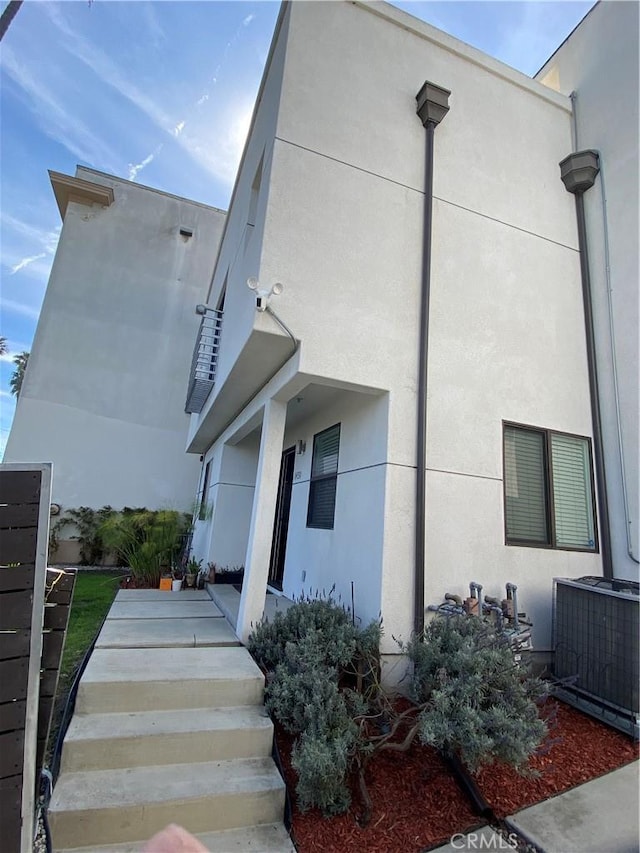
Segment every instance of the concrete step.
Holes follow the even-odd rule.
[[[160,765],[207,762],[237,758],[268,757],[271,753],[274,725],[259,705],[242,707],[121,713],[74,715],[65,738],[62,759],[62,772],[69,772]]]
[[[136,590],[122,589],[116,594],[115,601],[118,602],[123,601],[146,602],[162,602],[177,601],[181,602],[198,600],[199,601],[205,601],[210,600],[210,596],[206,590],[186,589],[176,592],[154,589]]]
[[[285,786],[271,758],[200,763],[196,766],[185,764],[61,774],[54,790],[49,809],[49,819],[54,849],[59,850],[83,846],[93,849],[97,846],[149,839],[169,823],[179,823],[194,833],[203,833],[278,822],[282,820],[285,795]]]
[[[264,680],[262,673],[244,647],[222,647],[169,649],[156,648],[144,649],[95,649],[80,682],[76,707],[77,714],[221,707],[252,705],[261,705],[263,700]]]
[[[236,646],[241,644],[226,620],[221,618],[147,619],[113,619],[107,618],[96,643],[96,648],[169,648],[215,646]]]
[[[223,618],[222,612],[211,599],[202,600],[198,599],[194,600],[182,599],[178,593],[172,598],[155,602],[141,601],[134,599],[122,599],[116,598],[108,614],[109,620],[126,619],[147,619],[168,618],[172,619],[195,618]]]
[[[196,836],[211,853],[295,853],[295,848],[282,824],[266,824],[257,826],[211,833],[197,834]],[[136,842],[114,845],[99,846],[68,849],[63,853],[140,853],[141,849],[147,839]]]

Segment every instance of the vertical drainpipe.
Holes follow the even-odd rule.
[[[584,192],[593,186],[599,170],[599,156],[595,150],[584,150],[571,154],[560,162],[561,179],[567,191],[575,195],[584,314],[587,356],[593,435],[593,445],[596,474],[596,485],[600,518],[600,539],[604,578],[613,578],[609,516],[598,383],[588,250],[584,204]]]
[[[414,631],[417,637],[423,633],[424,625],[425,532],[426,522],[426,452],[427,430],[427,374],[432,228],[434,133],[437,126],[449,110],[448,99],[451,92],[426,80],[416,97],[418,115],[426,131],[423,248],[419,346],[417,431],[417,470],[415,536],[414,617]]]

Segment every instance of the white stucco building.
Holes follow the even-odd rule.
[[[637,19],[637,4],[601,4],[552,58],[561,82],[530,78],[385,3],[286,3],[281,10],[223,234],[203,321],[207,345],[214,339],[216,356],[204,348],[190,403],[189,454],[204,456],[198,489],[203,508],[192,543],[196,556],[224,565],[246,565],[237,631],[244,638],[262,609],[266,586],[290,596],[334,588],[364,622],[383,614],[387,662],[397,650],[393,637],[407,638],[429,605],[450,592],[465,595],[472,579],[500,598],[507,580],[518,585],[521,605],[534,621],[534,644],[539,653],[550,649],[552,578],[603,573],[600,486],[593,472],[594,436],[579,241],[574,199],[560,180],[559,163],[576,149],[572,89],[578,89],[578,147],[600,149],[608,181],[610,250],[623,300],[616,303],[620,404],[626,452],[629,513],[637,507],[637,248],[629,208],[637,215],[637,195],[622,173],[626,162],[637,184]],[[594,287],[604,289],[598,187],[585,192]],[[626,536],[619,475],[609,482],[616,571],[635,570],[623,559]],[[616,466],[616,421],[603,401],[607,470]],[[596,298],[598,350],[605,346],[608,326],[606,299]],[[636,319],[625,313],[623,291],[635,298]],[[417,459],[424,464],[426,489],[417,492]],[[603,33],[597,19],[611,20],[616,39]],[[608,395],[611,371],[605,362],[600,381]],[[611,117],[597,114],[609,89]],[[425,81],[422,116],[416,115],[416,96]],[[597,87],[597,68],[617,82]],[[428,140],[432,140],[433,183],[429,183]],[[247,289],[248,278],[258,279],[257,292]],[[276,282],[283,292],[264,296]]]
[[[222,211],[79,166],[75,177],[51,173],[52,188],[64,223],[4,458],[5,462],[53,461],[52,500],[66,509],[86,506],[96,509],[108,504],[118,509],[125,505],[188,510],[192,502],[199,469],[199,459],[183,454],[189,418],[184,412],[185,389],[198,322],[194,307],[206,294],[224,220]]]
[[[633,578],[638,576],[640,507],[638,498],[640,437],[638,432],[639,388],[639,288],[640,276],[638,246],[639,220],[639,134],[638,89],[640,8],[638,3],[599,2],[541,70],[537,78],[573,99],[574,148],[593,148],[599,152],[600,173],[593,189],[584,195],[594,310],[594,324],[614,571],[617,577]]]

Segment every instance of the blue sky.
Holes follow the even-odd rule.
[[[1,109],[0,333],[8,339],[9,351],[0,361],[0,455],[9,432],[15,402],[8,390],[12,354],[30,349],[61,225],[48,177],[48,169],[73,175],[80,164],[226,209],[279,8],[278,2],[195,2],[164,0],[157,2],[37,2],[29,0],[21,8],[2,43],[0,62]],[[532,76],[593,5],[592,0],[568,2],[477,2],[395,2],[399,7]]]

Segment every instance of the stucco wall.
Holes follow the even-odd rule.
[[[538,77],[568,95],[574,91],[578,149],[593,148],[599,152],[601,172],[593,188],[585,194],[585,199],[603,434],[612,534],[613,563],[615,576],[633,578],[638,576],[640,506],[638,501],[639,403],[639,258],[638,254],[639,128],[638,68],[639,64],[639,7],[637,3],[599,2],[539,73]],[[626,481],[627,505],[625,509],[618,425],[620,429]],[[617,370],[619,421],[616,412],[614,357]],[[609,243],[609,258],[605,251],[605,236]],[[628,553],[628,545],[636,561]]]
[[[591,436],[579,262],[573,201],[559,181],[558,163],[571,148],[571,120],[569,100],[427,27],[405,28],[407,17],[391,9],[389,21],[357,5],[310,3],[292,9],[262,254],[262,271],[291,285],[276,304],[280,315],[302,340],[301,365],[306,371],[389,390],[388,470],[381,603],[384,619],[410,632],[413,606],[416,394],[425,133],[415,113],[415,95],[425,78],[451,89],[450,111],[436,132],[429,368],[426,604],[439,601],[445,591],[464,592],[472,578],[500,593],[508,580],[521,586],[521,601],[536,621],[537,647],[548,648],[553,577],[560,573],[600,573],[600,556],[505,546],[502,500],[502,419]],[[370,63],[371,54],[390,60]],[[355,583],[365,583],[364,569]]]
[[[114,203],[106,208],[74,202],[69,203],[5,457],[5,461],[54,461],[52,499],[64,506],[140,505],[188,509],[193,499],[199,468],[198,461],[183,454],[189,418],[183,411],[191,358],[199,320],[193,310],[207,292],[224,217],[221,211],[79,167],[77,177],[114,188]],[[178,234],[181,225],[194,231],[189,239]]]
[[[286,431],[284,448],[292,446],[300,439],[306,441],[306,452],[296,456],[288,537],[282,591],[292,598],[302,592],[329,591],[335,584],[335,594],[346,606],[351,606],[351,585],[353,581],[356,614],[365,624],[379,616],[382,561],[382,546],[384,533],[385,457],[388,398],[356,394],[349,394]],[[340,439],[334,525],[333,530],[307,528],[307,519],[314,434],[340,423]]]
[[[314,2],[291,5],[276,49],[283,60],[274,78],[283,89],[271,109],[277,109],[277,127],[256,124],[247,151],[273,146],[258,273],[261,281],[283,281],[285,289],[272,306],[301,342],[298,370],[333,382],[357,384],[389,394],[340,402],[339,411],[327,406],[286,432],[284,446],[306,437],[308,452],[297,459],[294,486],[284,588],[289,595],[337,583],[344,598],[352,579],[364,613],[375,616],[380,608],[387,630],[385,652],[393,652],[391,634],[407,637],[412,627],[413,604],[418,325],[421,278],[425,133],[415,113],[415,95],[426,78],[451,90],[450,111],[436,132],[428,407],[426,604],[440,601],[445,591],[464,593],[470,580],[482,582],[490,593],[501,595],[507,580],[519,584],[521,604],[534,619],[536,647],[548,649],[553,576],[601,573],[600,556],[504,545],[502,462],[502,420],[591,436],[591,427],[574,203],[559,180],[558,163],[571,149],[571,106],[567,98],[388,6]],[[353,449],[372,458],[344,469],[348,458],[341,452],[334,532],[306,530],[307,483],[312,433],[340,420],[346,437],[357,422]],[[287,401],[298,392],[284,385],[261,391],[238,421],[270,394]],[[236,298],[252,302],[242,280]],[[249,165],[237,184],[244,185],[253,175]],[[384,401],[384,428],[376,418]]]

